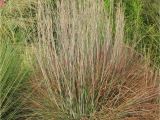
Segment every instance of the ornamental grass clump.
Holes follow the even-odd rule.
[[[29,102],[30,108],[34,113],[30,115],[31,119],[48,120],[135,120],[157,120],[159,112],[158,97],[159,90],[158,87],[159,73],[151,68],[148,63],[145,62],[142,55],[134,51],[134,50],[123,43],[124,38],[124,23],[125,25],[123,9],[119,3],[116,8],[115,22],[112,23],[109,15],[105,9],[103,1],[89,0],[76,1],[68,0],[55,1],[54,5],[50,1],[44,2],[43,0],[39,0],[37,9],[37,32],[38,36],[37,43],[33,44],[33,49],[37,59],[39,69],[35,75],[35,78],[31,80],[31,85],[33,89],[33,94]],[[113,23],[115,27],[113,29],[112,25]]]

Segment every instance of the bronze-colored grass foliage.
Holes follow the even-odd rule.
[[[106,10],[105,10],[103,1],[89,0],[79,0],[75,1],[71,0],[57,0],[54,6],[49,2],[53,1],[44,2],[43,0],[38,0],[37,25],[38,43],[33,44],[33,49],[37,59],[39,70],[35,75],[36,79],[34,78],[30,81],[33,89],[33,94],[30,100],[29,105],[33,113],[30,117],[30,119],[37,120],[158,120],[159,116],[159,103],[158,105],[159,88],[158,83],[160,78],[159,76],[159,72],[152,69],[145,61],[142,55],[134,51],[134,50],[123,43],[125,37],[124,30],[124,25],[125,23],[123,10],[120,3],[116,9],[115,23],[115,33],[113,34],[110,17]]]

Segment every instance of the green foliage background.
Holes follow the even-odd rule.
[[[151,60],[154,66],[159,68],[160,66],[160,28],[159,30],[160,22],[160,12],[159,14],[160,8],[160,1],[158,0],[105,0],[105,3],[107,8],[110,12],[113,17],[112,16],[114,23],[114,16],[117,3],[121,3],[124,9],[125,15],[125,42],[131,46],[133,46],[137,51],[142,53],[147,59]]]

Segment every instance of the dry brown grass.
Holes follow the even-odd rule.
[[[35,91],[32,97],[31,104],[32,102],[32,109],[35,113],[33,116],[34,119],[49,120],[88,120],[86,119],[96,120],[157,120],[158,116],[159,106],[156,100],[157,100],[159,91],[158,87],[159,73],[151,68],[149,66],[144,60],[142,56],[123,43],[124,35],[124,13],[120,6],[117,9],[115,28],[115,34],[113,34],[113,30],[110,23],[110,18],[104,8],[102,1],[97,2],[94,0],[79,1],[67,0],[56,1],[56,12],[53,12],[52,5],[41,0],[38,0],[38,11],[37,15],[38,21],[37,25],[38,27],[38,39],[39,43],[33,46],[41,72],[36,76],[41,78],[32,81],[32,86]],[[40,77],[41,73],[43,77]]]

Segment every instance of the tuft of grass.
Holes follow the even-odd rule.
[[[25,43],[28,43],[34,39],[33,35],[34,31],[33,27],[34,25],[35,18],[34,17],[35,11],[35,6],[36,2],[33,0],[7,0],[3,6],[4,7],[0,7],[0,120],[10,120],[25,119],[24,114],[28,113],[27,112],[25,107],[24,109],[24,104],[26,101],[26,96],[28,97],[28,94],[24,97],[24,94],[27,88],[27,92],[29,87],[28,88],[27,79],[29,78],[30,66],[28,60],[29,59],[27,54],[29,47],[30,46]]]
[[[114,24],[115,28],[112,27],[110,15],[105,9],[103,1],[98,2],[94,0],[77,1],[67,0],[56,1],[54,8],[56,5],[56,9],[54,12],[52,1],[45,1],[39,0],[37,10],[37,19],[38,42],[32,45],[40,69],[36,74],[36,78],[31,81],[33,91],[33,95],[30,99],[30,108],[34,113],[30,115],[30,119],[45,120],[100,120],[119,120],[140,119],[157,120],[159,116],[158,117],[159,106],[157,100],[159,91],[158,86],[159,78],[160,80],[159,72],[155,71],[145,63],[143,56],[134,51],[134,50],[123,43],[124,39],[126,38],[124,29],[125,25],[124,18],[124,13],[120,3],[118,4],[114,18],[115,19]]]
[[[28,69],[24,68],[22,56],[20,54],[18,49],[12,45],[5,42],[0,41],[0,120],[14,120],[19,119],[20,115],[22,111],[21,107],[22,105],[21,96],[22,98],[21,93],[23,89],[22,89],[26,79],[28,78]]]

